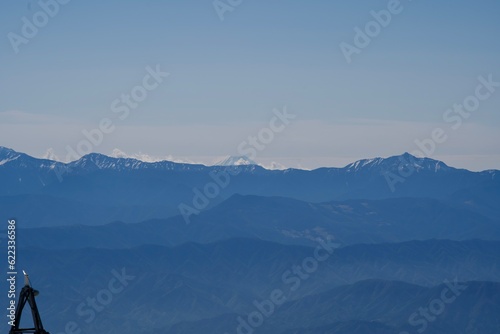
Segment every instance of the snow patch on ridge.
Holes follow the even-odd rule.
[[[258,165],[256,162],[245,156],[229,156],[224,159],[216,163],[214,166],[237,166],[254,165]]]

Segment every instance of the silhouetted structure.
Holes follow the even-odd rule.
[[[23,271],[25,278],[25,284],[20,293],[20,295],[16,310],[14,323],[11,327],[9,334],[29,333],[38,334],[50,334],[44,330],[38,309],[36,303],[35,298],[39,293],[38,291],[32,288],[27,273]],[[34,326],[33,328],[19,328],[21,321],[22,312],[26,302],[30,305]]]

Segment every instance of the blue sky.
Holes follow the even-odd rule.
[[[109,154],[116,148],[130,155],[140,154],[181,161],[211,163],[228,154],[236,154],[240,143],[269,125],[275,108],[286,108],[297,117],[260,152],[255,160],[265,165],[276,164],[292,167],[340,166],[361,158],[393,155],[418,149],[414,141],[428,139],[435,128],[443,128],[448,140],[437,144],[430,156],[456,166],[479,170],[500,167],[500,88],[489,96],[456,130],[443,120],[444,111],[474,93],[480,75],[500,82],[499,1],[453,1],[405,0],[400,3],[401,12],[392,16],[391,20],[348,64],[339,46],[343,42],[354,45],[355,27],[361,28],[374,19],[369,12],[386,10],[390,1],[284,1],[244,0],[220,19],[211,1],[70,1],[59,9],[27,44],[21,44],[16,54],[9,39],[9,33],[22,34],[23,16],[31,20],[41,9],[40,4],[52,1],[5,0],[0,5],[0,144],[37,156],[43,156],[49,148],[62,161],[67,154],[67,146],[75,147],[84,137],[81,130],[97,128],[103,118],[111,119],[115,127],[92,151]],[[111,109],[112,102],[141,83],[148,67],[158,66],[170,74],[125,120],[118,119]]]

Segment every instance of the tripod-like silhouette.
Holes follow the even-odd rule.
[[[23,333],[42,334],[50,334],[44,330],[38,309],[36,303],[35,298],[39,293],[38,291],[32,288],[27,273],[23,271],[25,278],[25,284],[20,293],[19,299],[16,310],[14,323],[11,327],[9,334],[19,334]],[[24,307],[28,303],[31,309],[34,326],[33,328],[19,328],[21,321],[22,312]]]

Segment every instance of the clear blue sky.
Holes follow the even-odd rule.
[[[338,45],[343,42],[353,44],[355,26],[362,28],[373,19],[369,11],[386,9],[390,1],[284,1],[246,0],[225,15],[222,22],[211,1],[117,1],[73,0],[59,8],[59,12],[15,53],[7,35],[12,32],[21,35],[22,17],[32,18],[41,8],[38,1],[6,0],[0,4],[0,144],[41,157],[49,147],[64,161],[66,145],[75,146],[83,138],[81,130],[96,128],[103,117],[111,118],[117,128],[92,149],[109,155],[115,147],[131,155],[141,153],[153,156],[208,163],[228,154],[235,154],[240,143],[270,123],[273,108],[286,108],[296,116],[293,122],[259,153],[255,160],[267,164],[274,162],[287,166],[311,168],[323,165],[338,166],[359,158],[392,155],[416,149],[414,141],[429,137],[432,130],[441,126],[450,137],[443,143],[437,144],[432,156],[453,165],[475,169],[500,168],[500,87],[455,131],[442,119],[446,109],[474,93],[480,75],[500,80],[500,3],[494,0],[460,1],[401,0],[402,12],[393,16],[391,21],[348,65]],[[148,65],[154,68],[158,64],[171,75],[124,120],[119,120],[109,108],[112,102],[142,82]]]

